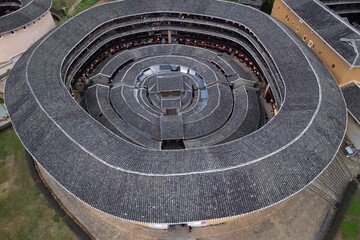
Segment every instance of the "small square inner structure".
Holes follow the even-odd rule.
[[[180,109],[181,105],[181,98],[179,97],[162,97],[161,100],[161,108],[165,110],[168,109]]]
[[[157,75],[157,87],[158,93],[173,92],[182,92],[183,90],[183,84],[184,75],[182,74],[174,74],[168,73],[170,74],[165,74]]]
[[[162,140],[170,140],[183,139],[184,137],[184,133],[183,120],[181,115],[162,115],[160,118],[161,139]]]

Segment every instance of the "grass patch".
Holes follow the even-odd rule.
[[[8,171],[6,161],[5,159],[1,159],[0,162],[0,184],[5,182],[8,176],[7,173]]]
[[[360,216],[360,190],[358,189],[352,198],[349,206],[347,210],[346,214],[353,216]]]
[[[17,144],[17,138],[12,136],[9,132],[10,131],[4,131],[3,134],[0,134],[0,184],[5,182],[8,178],[8,174],[10,170],[10,160],[7,158],[8,154],[9,146],[16,146]]]
[[[348,202],[346,211],[343,214],[339,230],[340,230],[343,240],[359,240],[360,238],[360,186],[353,182],[353,183],[350,187],[354,187],[351,194],[351,198],[346,200]]]
[[[12,127],[0,132],[0,176],[4,176],[0,186],[0,239],[50,239],[54,240],[61,239],[79,239],[68,226],[59,219],[59,222],[53,222],[58,217],[52,217],[57,214],[53,208],[49,208],[48,202],[33,180],[25,158],[25,154],[24,150]]]
[[[359,222],[355,220],[344,220],[341,225],[340,227],[344,240],[353,240],[358,239],[359,229]]]
[[[98,2],[100,1],[98,0],[81,0],[80,5],[79,3],[76,7],[76,14],[81,12],[93,6]]]
[[[0,104],[4,104],[4,101],[1,97],[0,100]]]
[[[74,11],[69,12],[69,11],[73,5],[78,1],[76,0],[53,0],[53,4],[52,7],[57,10],[65,14],[65,16],[60,19],[58,24],[60,25],[73,16],[93,6],[100,1],[98,0],[81,0],[79,4],[75,7]]]
[[[55,214],[54,214],[52,218],[55,223],[59,223],[60,221],[60,217],[57,213]]]

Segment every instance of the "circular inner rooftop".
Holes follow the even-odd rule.
[[[6,102],[13,125],[22,142],[40,166],[46,171],[67,191],[95,209],[119,218],[137,222],[173,224],[232,217],[260,210],[282,201],[306,187],[331,163],[343,138],[346,124],[346,109],[342,95],[330,73],[311,51],[291,31],[269,16],[247,6],[214,0],[176,1],[159,0],[155,3],[143,0],[129,1],[125,0],[105,4],[86,11],[66,22],[37,43],[18,61],[6,86]],[[276,116],[271,118],[264,112],[269,106],[275,108]]]

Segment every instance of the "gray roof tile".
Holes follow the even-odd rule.
[[[16,64],[6,85],[5,99],[14,128],[27,149],[41,166],[67,190],[83,201],[95,208],[120,218],[139,222],[158,223],[179,223],[237,216],[268,207],[285,199],[300,191],[314,180],[331,162],[343,138],[346,125],[346,110],[342,95],[330,73],[311,51],[289,30],[267,15],[248,7],[222,1],[200,0],[195,1],[183,0],[173,1],[161,0],[155,1],[135,0],[112,2],[83,12],[59,27],[40,42],[33,45]],[[257,47],[263,47],[261,54],[271,53],[271,58],[263,56],[276,76],[272,86],[277,93],[281,108],[276,117],[260,129],[246,136],[219,145],[177,150],[162,150],[150,149],[134,144],[110,131],[83,110],[73,99],[64,85],[64,81],[59,74],[64,60],[74,46],[97,27],[100,23],[124,16],[154,11],[198,14],[216,17],[240,23],[250,28],[259,40]],[[160,123],[150,120],[144,128],[160,127]],[[218,110],[211,124],[217,119],[223,119],[222,112]],[[130,119],[138,118],[140,109],[130,108],[135,111]],[[180,57],[177,63],[190,64],[187,59]],[[226,93],[226,85],[219,83],[219,88]],[[139,65],[132,76],[145,68]],[[213,81],[207,88],[217,87]],[[123,108],[129,108],[128,104],[121,103]],[[233,101],[224,101],[224,107]],[[155,60],[154,64],[159,64],[161,60]],[[257,61],[264,61],[257,56]]]

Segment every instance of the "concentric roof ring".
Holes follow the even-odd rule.
[[[303,189],[330,164],[343,138],[346,122],[346,112],[342,95],[329,72],[300,40],[286,28],[268,16],[248,7],[226,2],[206,0],[194,1],[172,1],[160,0],[155,3],[143,0],[138,0],[135,5],[133,1],[112,2],[87,11],[68,21],[31,48],[19,61],[6,85],[6,101],[14,128],[27,149],[48,173],[69,192],[94,208],[120,218],[140,222],[163,223],[177,223],[231,217],[259,210],[279,202]],[[277,116],[262,128],[244,137],[223,144],[181,150],[165,151],[143,148],[114,134],[87,114],[71,97],[60,76],[64,59],[74,47],[100,24],[125,16],[131,21],[131,16],[139,17],[153,12],[164,14],[172,13],[182,15],[187,13],[201,17],[203,21],[211,22],[211,16],[225,21],[211,24],[229,24],[246,26],[266,52],[263,57],[274,62],[273,70],[277,69],[282,81],[273,84],[284,85],[281,108]],[[140,18],[145,24],[147,18]],[[196,18],[186,20],[197,22]]]

